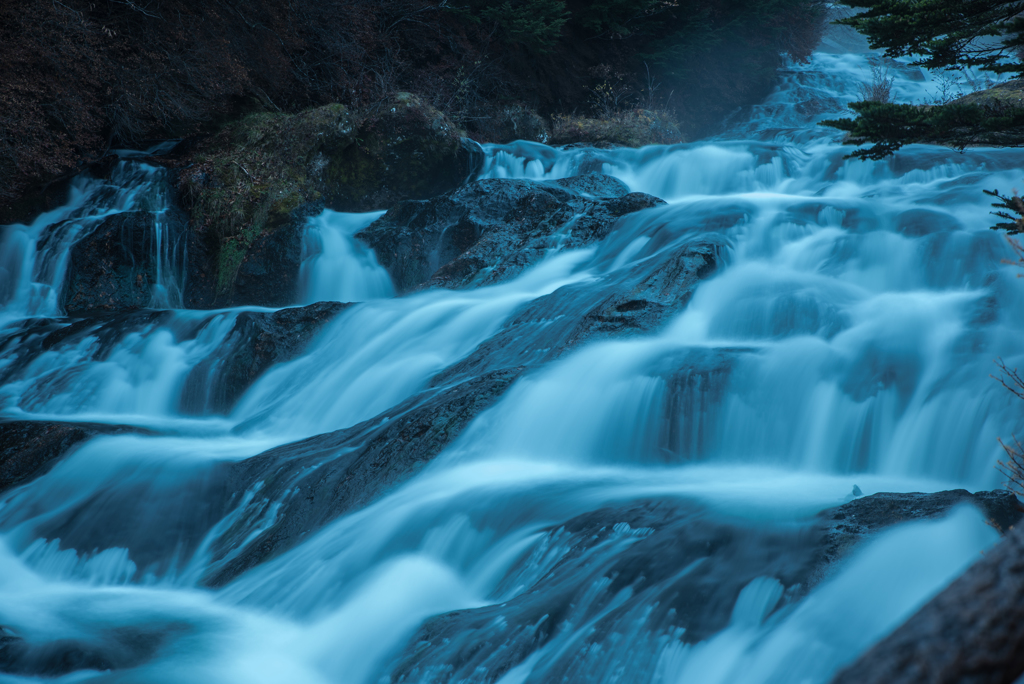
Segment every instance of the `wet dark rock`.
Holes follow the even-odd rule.
[[[114,630],[93,642],[75,639],[63,639],[39,643],[27,640],[6,631],[0,633],[0,672],[31,677],[58,677],[82,670],[106,671],[131,668],[142,664],[151,659],[165,642],[168,634],[148,628],[135,630],[124,629]],[[167,632],[182,632],[183,626],[173,624]]]
[[[556,180],[554,183],[559,186],[583,196],[599,198],[616,198],[624,196],[630,193],[628,186],[619,179],[600,173],[592,173],[590,174],[578,175]]]
[[[307,347],[312,338],[351,303],[321,302],[304,307],[288,308],[273,312],[260,312],[246,311],[238,314],[234,326],[219,346],[189,374],[183,394],[182,410],[188,413],[227,413],[247,389],[273,365],[297,358]]]
[[[142,308],[148,306],[152,297],[152,288],[157,282],[158,257],[157,242],[157,220],[165,223],[174,263],[184,263],[184,233],[185,216],[172,208],[162,216],[149,212],[137,211],[115,214],[105,220],[76,242],[70,253],[61,299],[62,306],[70,314],[91,310],[109,311]]]
[[[457,437],[475,416],[491,405],[521,373],[522,369],[503,369],[442,390],[430,389],[370,420],[349,428],[279,447],[235,465],[229,478],[232,491],[241,492],[260,481],[258,495],[269,507],[273,501],[284,501],[273,525],[235,556],[229,556],[238,544],[238,535],[249,536],[246,529],[228,529],[211,550],[215,560],[204,582],[211,586],[221,586],[242,572],[287,550],[338,516],[364,506],[397,485],[410,479]]]
[[[605,274],[599,283],[584,283],[565,286],[548,295],[533,300],[512,317],[501,329],[464,359],[444,370],[431,382],[436,385],[503,367],[536,367],[555,359],[587,342],[652,334],[660,329],[686,306],[698,284],[715,273],[722,259],[723,243],[716,235],[702,235],[675,245],[634,265]]]
[[[128,432],[146,432],[140,429],[131,427],[90,423],[70,423],[35,421],[0,422],[0,493],[41,476],[47,472],[65,455],[76,446],[95,436],[103,434],[122,434]]]
[[[429,680],[438,683],[462,681],[486,671],[487,681],[494,681],[546,645],[553,646],[534,665],[528,681],[587,682],[589,672],[606,672],[617,664],[657,659],[666,638],[692,643],[705,640],[728,625],[741,590],[759,576],[779,580],[779,601],[769,612],[795,605],[824,575],[823,569],[849,553],[858,543],[885,528],[909,520],[934,517],[965,501],[977,504],[994,519],[1006,522],[1021,515],[1005,491],[972,495],[962,490],[933,494],[875,494],[823,512],[808,525],[762,524],[710,514],[696,503],[678,499],[632,502],[604,507],[547,529],[544,537],[495,590],[494,605],[444,614],[426,621],[389,671],[391,682]],[[1010,595],[1017,598],[1017,606],[1024,605],[1024,569]],[[1017,542],[1020,565],[1024,568],[1024,541]],[[848,531],[836,523],[845,520],[860,521]],[[863,681],[860,670],[852,669],[849,681]],[[932,678],[905,681],[975,681]],[[879,677],[868,682],[898,681]],[[572,634],[585,625],[584,633]]]
[[[528,681],[585,682],[590,671],[607,671],[618,662],[643,662],[645,657],[656,658],[665,638],[682,638],[688,644],[704,640],[727,626],[739,592],[757,577],[774,577],[781,583],[783,605],[805,584],[816,563],[819,532],[811,528],[773,527],[746,522],[722,522],[695,503],[683,500],[633,502],[595,510],[549,529],[539,546],[549,558],[557,558],[540,578],[506,601],[503,593],[530,579],[529,564],[540,559],[534,554],[523,560],[497,591],[500,603],[482,608],[453,612],[426,621],[389,673],[391,681],[416,681],[428,675],[437,683],[462,681],[486,669],[487,681],[495,681],[543,646],[553,646],[534,666]],[[584,634],[571,634],[585,626]]]
[[[1009,684],[1018,681],[1024,671],[1024,527],[1014,527],[1001,543],[989,551],[963,574],[892,633],[835,676],[831,684],[932,684],[936,683]]]
[[[473,182],[432,200],[402,202],[357,236],[374,249],[381,264],[388,270],[399,294],[423,287],[466,288],[507,281],[537,262],[553,247],[577,248],[596,243],[608,235],[618,219],[630,213],[665,204],[662,200],[640,193],[619,194],[623,188],[607,176],[588,180],[573,180],[561,184],[519,180],[489,179]]]
[[[825,576],[834,569],[834,563],[848,553],[850,549],[885,527],[905,521],[935,518],[945,515],[952,507],[961,504],[973,504],[984,514],[994,528],[1003,534],[1019,521],[1024,512],[1015,496],[1007,490],[973,493],[960,489],[929,494],[913,493],[879,493],[850,501],[842,506],[821,512],[819,516],[827,531],[827,541],[825,547],[825,561],[821,568]]]

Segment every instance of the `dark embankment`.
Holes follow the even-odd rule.
[[[140,3],[24,0],[0,8],[0,224],[23,219],[55,199],[44,194],[16,203],[29,190],[42,188],[116,148],[144,146],[146,140],[190,136],[252,111],[291,112],[332,102],[359,109],[378,109],[395,91],[413,92],[481,141],[545,137],[550,117],[557,114],[628,119],[628,128],[647,127],[675,132],[662,116],[635,115],[638,110],[669,110],[688,138],[707,132],[736,107],[760,100],[772,86],[783,52],[804,59],[816,45],[824,21],[819,0],[691,0],[684,2],[635,1],[517,0],[499,5],[470,0],[458,4],[433,0],[359,0],[343,3],[220,0],[207,3],[161,0]],[[560,121],[562,138],[579,129]]]

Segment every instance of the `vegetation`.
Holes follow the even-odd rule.
[[[830,120],[823,123],[850,133],[849,142],[858,145],[871,143],[870,147],[857,150],[850,156],[865,159],[882,159],[892,154],[905,145],[915,143],[929,143],[942,144],[959,149],[972,145],[1018,145],[1024,138],[1024,108],[1015,105],[992,103],[986,105],[960,102],[937,106],[902,104],[866,100],[849,105],[859,116],[853,119]]]
[[[816,45],[824,20],[823,0],[350,0],[244,0],[116,2],[28,0],[0,4],[0,224],[12,220],[4,205],[103,156],[110,147],[144,147],[149,140],[210,134],[226,123],[253,113],[291,113],[336,102],[355,112],[378,107],[396,92],[413,92],[479,141],[502,141],[525,136],[544,140],[545,126],[536,125],[557,115],[610,120],[639,108],[670,113],[688,138],[709,132],[737,107],[757,101],[770,91],[784,52],[796,59],[806,58]],[[612,113],[600,111],[592,95],[609,81],[599,67],[607,67],[621,96]]]
[[[1011,443],[1007,443],[1000,440],[1000,444],[1006,453],[1007,460],[998,462],[998,469],[1007,479],[1006,486],[1020,498],[1024,498],[1024,445],[1014,436]],[[1002,374],[996,378],[1006,389],[1020,399],[1024,400],[1024,380],[1016,368],[1010,369],[1001,360],[997,362]],[[1011,240],[1011,244],[1015,244],[1015,249],[1019,255],[1023,255],[1021,245]],[[1024,258],[1020,261],[1024,264]]]
[[[497,3],[480,0],[474,0],[467,5],[459,6],[449,6],[450,10],[465,20],[475,23],[486,23],[502,33],[507,42],[520,43],[541,54],[550,52],[559,39],[564,25],[568,20],[570,14],[563,0],[507,0]]]
[[[911,63],[930,69],[951,70],[971,68],[1024,77],[1024,63],[1021,59],[1024,42],[1024,2],[997,0],[845,0],[845,4],[867,9],[861,13],[838,21],[864,34],[873,48],[884,49],[888,58],[911,56],[917,58]],[[881,159],[900,149],[903,145],[924,142],[943,144],[960,149],[970,145],[1020,145],[1024,140],[1024,110],[1020,96],[1021,85],[1017,82],[995,89],[994,93],[970,96],[936,104],[895,104],[876,97],[865,96],[863,101],[850,106],[859,116],[852,120],[832,120],[824,123],[850,133],[851,143],[872,145],[853,154],[858,158]],[[1009,92],[1017,93],[1018,97],[1002,97]]]
[[[1019,52],[1024,45],[1024,2],[1000,0],[844,0],[844,4],[867,9],[861,13],[838,21],[852,27],[867,37],[872,48],[884,49],[887,57],[916,56],[915,64],[930,69],[977,67],[986,70],[1024,76],[1024,67],[1019,58]]]
[[[556,115],[553,119],[550,142],[555,145],[578,143],[608,143],[636,147],[655,144],[673,144],[683,141],[683,136],[670,113],[636,109],[617,112],[603,118],[568,115]]]

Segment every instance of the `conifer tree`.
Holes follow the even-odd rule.
[[[1024,45],[1024,2],[1000,0],[844,0],[845,5],[867,9],[863,12],[837,22],[853,27],[867,37],[872,48],[884,48],[887,57],[917,56],[914,64],[930,69],[975,67],[996,72],[1024,75],[1024,66],[1019,57],[1019,51]]]
[[[914,57],[912,64],[930,69],[954,69],[973,68],[1024,78],[1024,2],[1000,0],[844,0],[845,5],[867,9],[862,13],[837,21],[854,28],[866,36],[872,49],[884,49],[887,57]],[[899,150],[903,145],[922,142],[938,143],[961,149],[969,145],[1019,146],[1024,144],[1024,107],[993,100],[989,102],[955,102],[930,106],[866,101],[853,103],[850,107],[859,114],[856,118],[822,122],[850,133],[849,142],[872,145],[853,152],[852,157],[881,159]]]

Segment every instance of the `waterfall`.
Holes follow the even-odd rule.
[[[183,252],[167,221],[166,171],[125,154],[108,179],[73,180],[66,204],[27,224],[4,227],[0,251],[0,416],[104,426],[39,476],[0,495],[0,627],[82,665],[74,681],[373,682],[825,682],[948,583],[998,538],[978,511],[964,506],[944,518],[894,526],[819,577],[806,575],[816,547],[809,531],[817,511],[849,501],[855,485],[865,493],[997,488],[998,438],[1024,432],[1018,401],[989,378],[995,359],[1020,367],[1024,284],[1004,236],[992,230],[985,188],[1012,189],[1024,176],[1024,151],[913,145],[885,161],[850,160],[837,132],[816,124],[843,115],[870,74],[873,54],[817,54],[806,64],[789,66],[766,102],[733,116],[726,131],[710,140],[638,149],[556,149],[530,142],[486,146],[483,178],[553,181],[582,173],[604,173],[667,204],[626,215],[603,240],[581,250],[550,243],[539,262],[508,281],[468,290],[429,289],[398,297],[376,255],[355,236],[381,216],[323,211],[305,224],[299,303],[346,302],[297,356],[275,364],[222,407],[203,394],[219,387],[245,321],[282,313],[254,307],[183,311]],[[107,218],[130,210],[152,213],[158,271],[149,310],[63,322],[60,295],[72,248]],[[657,330],[573,343],[564,328],[618,291],[629,292],[695,245],[712,254],[716,265]],[[917,68],[899,66],[894,87],[901,99],[925,102],[939,87]]]

